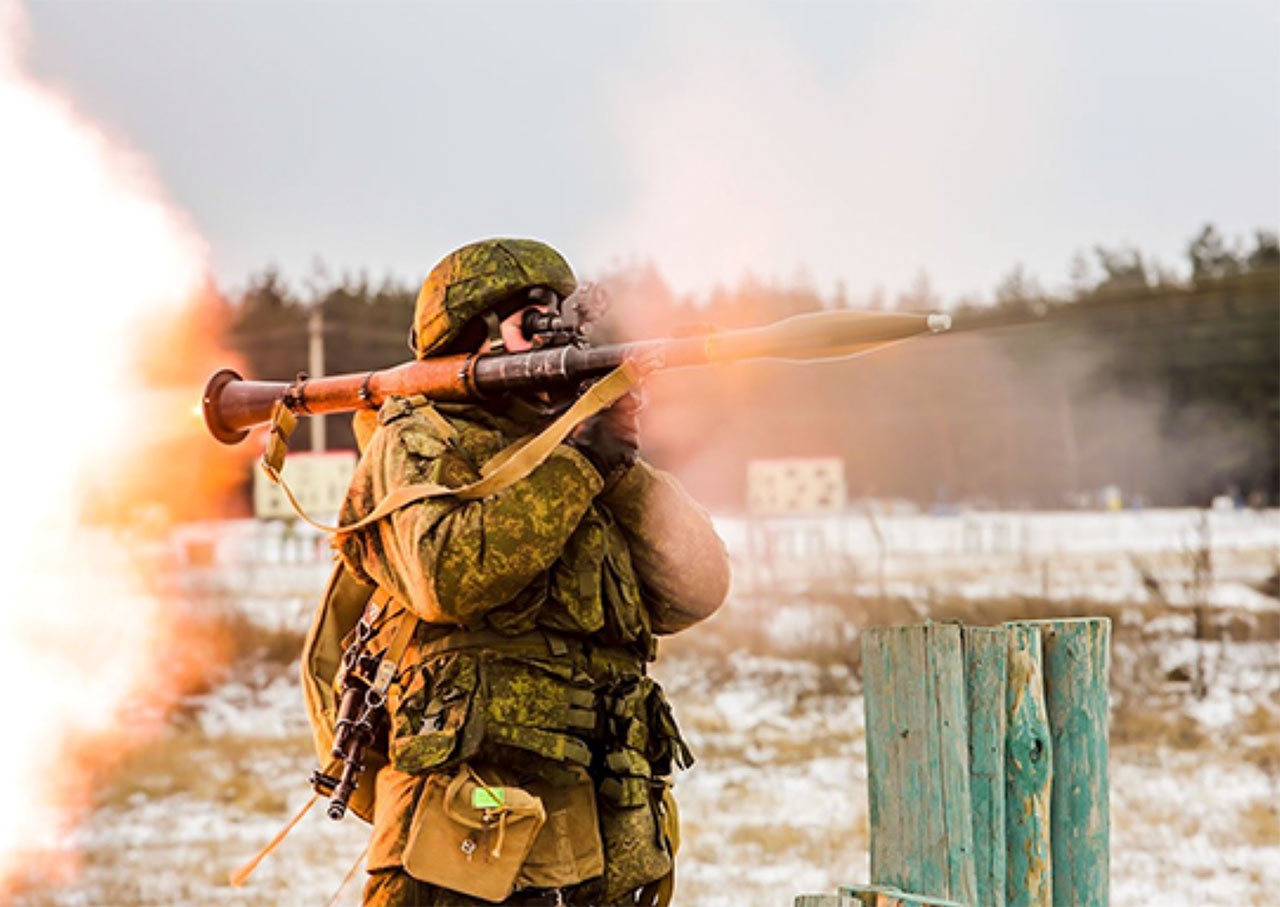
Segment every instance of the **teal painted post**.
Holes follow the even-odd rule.
[[[1053,786],[1051,811],[1054,903],[1096,907],[1109,903],[1109,692],[1108,688],[1110,621],[1106,619],[1077,619],[1036,622],[1042,636],[1046,699],[1053,751]]]
[[[863,636],[863,672],[871,833],[871,882],[923,895],[947,898],[966,904],[976,903],[970,804],[967,707],[964,662],[959,625],[934,625],[870,629]]]
[[[1004,907],[1006,882],[1005,777],[1006,703],[1008,632],[1001,628],[966,628],[964,633],[969,719],[969,739],[974,859],[977,903],[986,907]]]
[[[1053,780],[1052,744],[1043,687],[1041,635],[1035,626],[1023,624],[1006,624],[1008,635],[1008,660],[1006,766],[1006,800],[1005,807],[1007,854],[1006,881],[1006,902],[1009,907],[1052,907],[1051,788]]]

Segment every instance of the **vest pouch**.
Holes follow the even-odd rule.
[[[593,783],[585,771],[578,769],[574,783],[562,785],[539,783],[530,787],[542,800],[547,817],[517,878],[517,888],[564,888],[602,875],[605,869],[603,847]]]
[[[488,785],[470,766],[464,766],[455,776],[433,775],[427,781],[417,807],[402,856],[405,871],[419,881],[495,903],[506,900],[515,890],[518,876],[547,817],[541,799],[521,787]]]
[[[629,808],[648,805],[654,771],[646,754],[653,748],[649,719],[649,701],[651,690],[658,686],[646,677],[625,678],[607,691],[604,698],[610,739],[610,748],[603,761],[604,776],[599,785],[601,797],[612,805]]]
[[[592,635],[605,625],[605,608],[601,585],[601,572],[605,549],[605,528],[599,507],[591,506],[584,515],[549,573],[549,601],[538,619],[539,625],[579,636]]]
[[[472,719],[473,705],[480,682],[478,665],[475,656],[465,653],[451,653],[406,673],[402,693],[394,685],[389,703],[394,720],[390,747],[392,764],[399,771],[411,774],[421,774],[448,769],[471,758],[479,747],[481,729]]]
[[[601,635],[612,644],[626,646],[638,646],[642,651],[648,648],[651,638],[650,622],[639,584],[626,544],[619,529],[612,527],[601,570],[601,583],[606,603],[605,614],[605,627]]]
[[[594,730],[597,720],[594,695],[587,679],[568,665],[540,659],[505,657],[496,652],[487,652],[480,659],[481,682],[469,729],[478,728],[483,741],[479,752],[480,758],[500,764],[509,764],[516,760],[528,771],[542,777],[573,778],[564,769],[591,765],[592,753],[583,738]]]
[[[673,866],[672,852],[667,837],[659,824],[657,812],[649,802],[633,807],[620,807],[603,798],[600,804],[601,826],[605,839],[611,841],[610,857],[605,874],[603,890],[600,902],[612,904],[618,902],[631,891],[671,874]]]
[[[651,681],[646,692],[645,708],[648,737],[644,752],[656,775],[666,776],[671,774],[674,766],[687,771],[696,761],[676,722],[672,708],[659,684]]]

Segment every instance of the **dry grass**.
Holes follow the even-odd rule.
[[[709,764],[731,765],[752,764],[766,764],[776,767],[803,765],[817,759],[838,757],[851,752],[855,735],[847,731],[816,735],[810,738],[801,738],[783,733],[774,734],[757,732],[747,738],[733,734],[728,726],[717,729],[709,728],[703,720],[689,727],[691,737],[696,737],[695,755],[699,760]]]
[[[267,626],[252,620],[241,612],[232,612],[221,617],[222,630],[230,640],[236,661],[275,666],[288,666],[298,659],[304,640],[304,633],[296,629],[285,629]]]
[[[310,741],[303,739],[267,737],[228,737],[210,740],[196,724],[189,723],[172,729],[161,738],[131,753],[98,790],[96,807],[125,806],[141,799],[161,798],[178,794],[219,803],[250,813],[276,814],[286,809],[302,788],[301,784],[287,784],[270,767],[296,760],[310,752]]]
[[[786,854],[789,858],[816,865],[833,862],[851,849],[866,849],[868,841],[857,834],[857,830],[833,816],[829,827],[816,829],[797,826],[783,822],[743,825],[734,828],[728,835],[728,845],[736,851],[759,855],[763,860],[774,854]]]
[[[1280,847],[1280,806],[1275,803],[1254,802],[1240,812],[1238,830],[1241,840],[1247,844],[1259,847]]]
[[[1242,720],[1237,737],[1239,744],[1239,752],[1245,759],[1255,765],[1272,778],[1280,777],[1280,703],[1260,702]]]
[[[284,785],[263,770],[285,759],[302,757],[311,752],[310,740],[302,738],[232,736],[214,741],[208,738],[195,717],[199,698],[181,702],[169,719],[162,736],[128,753],[98,788],[96,806],[120,805],[133,800],[182,794],[235,806],[247,812],[276,812],[285,807],[287,795],[296,794],[301,785]],[[304,639],[300,632],[263,626],[239,612],[225,611],[184,618],[192,637],[227,653],[198,678],[190,678],[185,688],[196,697],[233,678],[253,684],[270,682],[297,660]]]
[[[1166,745],[1181,750],[1200,750],[1210,744],[1210,738],[1195,719],[1180,710],[1152,708],[1150,703],[1132,697],[1113,711],[1111,729],[1111,743],[1117,746],[1151,746]]]

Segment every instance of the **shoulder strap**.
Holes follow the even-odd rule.
[[[403,607],[388,619],[399,621],[393,639],[379,664],[374,681],[371,687],[380,697],[384,698],[391,683],[399,673],[399,667],[419,621],[418,615],[407,607]]]
[[[641,367],[628,360],[589,388],[570,408],[536,436],[518,440],[500,452],[482,466],[480,480],[456,488],[430,483],[405,486],[384,497],[372,512],[356,523],[343,526],[326,526],[315,521],[304,512],[278,469],[267,468],[268,475],[280,486],[298,516],[313,527],[335,535],[358,531],[408,505],[432,498],[451,496],[463,500],[477,500],[504,490],[532,473],[581,422],[611,405],[637,386],[642,376]]]
[[[333,533],[350,533],[365,527],[410,504],[436,497],[450,496],[463,500],[475,500],[500,492],[526,477],[539,466],[578,424],[617,401],[637,385],[641,376],[639,369],[631,362],[627,362],[590,388],[570,408],[539,434],[530,439],[520,439],[496,455],[482,467],[480,480],[455,488],[429,483],[401,487],[384,498],[372,512],[356,523],[330,529]]]

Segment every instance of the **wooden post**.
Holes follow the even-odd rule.
[[[1077,619],[1036,622],[1042,638],[1047,711],[1052,740],[1053,778],[1051,814],[1054,903],[1098,907],[1109,902],[1109,875],[1108,686],[1110,622],[1106,619]]]
[[[964,642],[969,715],[969,738],[974,860],[977,903],[986,907],[1004,907],[1006,882],[1005,805],[1005,748],[1007,719],[1006,704],[1008,633],[1005,629],[965,628]]]
[[[871,882],[929,896],[948,898],[967,904],[976,903],[970,799],[965,666],[959,625],[934,625],[871,629],[863,635],[863,668],[871,832]]]
[[[846,896],[842,894],[806,894],[796,896],[793,903],[793,907],[863,907],[863,903],[850,896]]]
[[[839,888],[840,895],[849,898],[849,907],[976,907],[976,905],[963,904],[951,900],[907,893],[890,886],[870,885],[846,885]]]
[[[1006,903],[1011,907],[1052,907],[1051,789],[1053,781],[1052,743],[1044,694],[1041,634],[1036,625],[1006,624],[1008,635],[1008,683],[1006,694],[1008,717],[1006,748],[1006,834],[1007,850]]]

